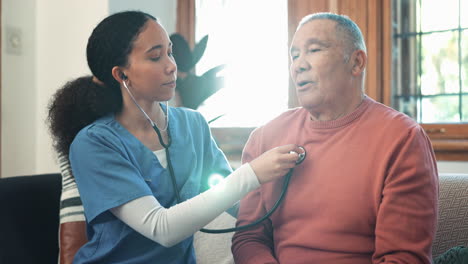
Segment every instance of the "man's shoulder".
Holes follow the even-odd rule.
[[[363,116],[364,119],[377,124],[376,127],[380,127],[388,132],[395,132],[406,133],[410,130],[412,130],[419,127],[419,124],[413,119],[407,115],[392,108],[383,104],[374,101],[371,105],[367,114]]]

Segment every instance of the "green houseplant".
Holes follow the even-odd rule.
[[[208,40],[208,35],[204,36],[199,42],[194,45],[194,49],[191,50],[188,43],[183,36],[177,33],[174,33],[169,37],[173,44],[173,55],[178,68],[178,78],[176,84],[176,90],[178,94],[180,102],[178,103],[182,106],[193,109],[197,109],[204,101],[224,86],[224,78],[220,76],[216,74],[223,69],[226,65],[219,65],[207,71],[201,75],[195,75],[195,67],[205,53]],[[213,121],[221,116],[219,116],[210,121]]]

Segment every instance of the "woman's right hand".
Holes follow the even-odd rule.
[[[298,146],[294,144],[290,144],[271,149],[250,162],[250,165],[254,171],[261,185],[262,184],[280,178],[286,175],[290,169],[295,166],[299,156],[298,153],[302,152]]]

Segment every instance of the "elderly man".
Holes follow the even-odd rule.
[[[430,141],[420,126],[408,117],[367,97],[363,92],[365,67],[367,59],[366,49],[362,34],[357,25],[347,17],[328,13],[320,13],[307,16],[301,21],[294,36],[290,51],[292,63],[290,71],[302,107],[290,110],[252,132],[243,154],[243,162],[248,162],[273,147],[292,142],[305,148],[307,152],[306,160],[295,169],[284,202],[270,218],[255,228],[238,232],[234,235],[232,249],[236,263],[314,263],[353,264],[376,263],[431,263],[431,246],[435,233],[437,218],[438,182],[436,163]],[[253,191],[241,201],[237,225],[243,225],[260,217],[273,206],[282,188],[282,180],[278,180]]]

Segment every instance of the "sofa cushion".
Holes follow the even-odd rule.
[[[197,260],[197,264],[229,264],[234,263],[233,257],[231,251],[231,240],[234,233],[213,234],[209,234],[201,232],[197,232],[194,236],[194,246]],[[234,227],[236,223],[236,219],[227,213],[223,213],[205,227],[205,228],[212,229],[221,229]]]

